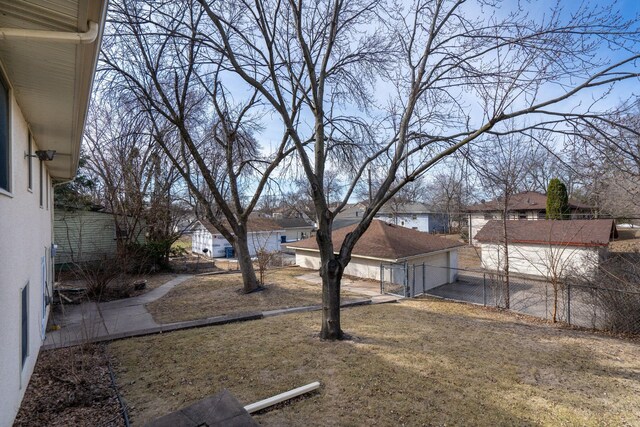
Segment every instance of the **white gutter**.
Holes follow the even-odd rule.
[[[88,31],[83,33],[75,32],[67,32],[40,30],[5,28],[0,28],[0,40],[24,40],[39,41],[54,42],[76,44],[89,44],[94,42],[97,38],[99,31],[99,25],[90,20]]]

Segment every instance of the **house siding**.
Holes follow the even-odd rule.
[[[56,265],[74,263],[81,263],[117,257],[118,241],[116,234],[115,217],[111,213],[81,210],[70,210],[57,209],[54,214],[54,238],[58,248],[55,260]],[[135,239],[138,243],[145,243],[144,226],[138,226],[134,231]]]
[[[204,248],[208,248],[207,256],[215,258],[225,256],[225,248],[233,246],[221,235],[209,232],[204,226],[198,225],[195,229],[192,235],[192,251],[201,255]],[[273,231],[249,232],[247,241],[251,257],[255,257],[260,248],[270,252],[280,251],[281,236],[285,230],[276,230]]]
[[[309,238],[313,229],[313,225],[310,225],[306,227],[302,227],[284,228],[284,234],[286,237],[287,242],[297,241],[302,239]]]
[[[447,232],[448,223],[446,214],[430,213],[399,213],[395,214],[383,213],[377,213],[374,218],[390,223],[424,232],[433,233],[443,233]]]
[[[58,250],[56,258],[56,264],[74,263],[98,260],[105,254],[117,254],[117,242],[115,235],[114,219],[112,215],[97,212],[83,211],[66,211],[57,209],[54,216],[54,231],[55,241],[58,246]]]
[[[52,189],[46,161],[43,165],[43,203],[40,207],[39,159],[31,158],[33,169],[33,180],[32,191],[28,190],[29,183],[28,160],[23,154],[28,151],[29,132],[26,121],[12,93],[10,97],[10,193],[0,193],[0,234],[2,242],[0,246],[0,329],[0,398],[0,426],[11,425],[18,410],[36,361],[43,338],[43,324],[46,325],[49,308],[44,306],[44,295],[47,291],[43,287],[44,281],[51,294],[53,271],[50,254],[52,238]],[[28,353],[23,367],[21,357],[21,291],[28,283],[28,316],[27,320],[28,334]],[[33,152],[41,148],[33,139]]]
[[[409,259],[405,261],[409,272],[402,267],[385,270],[385,280],[402,285],[407,274],[409,283],[413,283],[413,276],[415,271],[415,294],[456,280],[457,272],[457,249],[452,249],[444,252],[439,252]],[[343,274],[373,280],[381,280],[380,269],[381,264],[389,265],[388,261],[374,259],[362,258],[354,255],[345,269]],[[296,248],[295,250],[296,264],[301,267],[316,270],[320,269],[320,256],[318,252]],[[405,263],[404,261],[399,261],[399,266]],[[425,273],[423,277],[422,271],[423,264]]]
[[[540,245],[513,243],[509,244],[509,272],[545,277],[554,273],[549,266],[556,265],[555,273],[586,275],[593,274],[598,265],[599,260],[603,255],[602,250],[598,248],[552,245]],[[502,269],[504,265],[504,249],[503,245],[482,243],[481,248],[483,267],[490,270]]]

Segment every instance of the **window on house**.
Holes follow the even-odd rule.
[[[29,326],[28,317],[28,282],[21,291],[21,365],[23,368],[28,356],[28,324]]]
[[[42,208],[44,205],[44,177],[43,162],[41,159],[39,162],[39,206]]]
[[[8,86],[0,75],[0,188],[6,191],[10,191],[10,151],[9,128],[9,93]]]
[[[540,219],[546,219],[546,211],[539,211],[537,216],[539,220]]]
[[[527,214],[524,212],[522,212],[518,214],[518,219],[523,220],[523,219],[526,220],[527,218]]]
[[[45,178],[46,198],[46,209],[49,210],[50,198],[50,178],[48,174],[46,174]]]
[[[28,190],[32,190],[33,188],[33,164],[32,160],[33,150],[31,133],[29,131],[28,138],[27,146],[28,162]]]
[[[41,274],[42,296],[42,307],[41,330],[41,338],[45,339],[47,318],[46,319],[47,309],[48,283],[49,277],[49,266],[47,260],[51,259],[50,255],[50,251],[46,248],[45,255],[41,259]]]
[[[129,236],[129,232],[127,227],[125,226],[116,226],[115,229],[115,239],[125,239]]]
[[[494,215],[490,213],[485,213],[484,215],[484,219],[486,220],[490,220],[494,219]]]
[[[417,216],[415,213],[413,216],[412,214],[412,219],[415,220],[417,220]]]

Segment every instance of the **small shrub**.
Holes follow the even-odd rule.
[[[602,323],[600,327],[606,330],[617,333],[640,334],[640,256],[636,254],[619,254],[601,262],[596,275],[575,282],[583,289],[588,290],[586,294],[593,304],[602,311]]]

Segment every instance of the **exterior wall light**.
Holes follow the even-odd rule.
[[[51,161],[53,160],[56,153],[56,150],[37,150],[35,153],[39,160],[44,161]]]
[[[42,161],[49,161],[53,160],[56,154],[56,150],[38,150],[33,154],[29,154],[25,152],[24,155],[25,158],[29,157],[33,157],[37,158]]]

